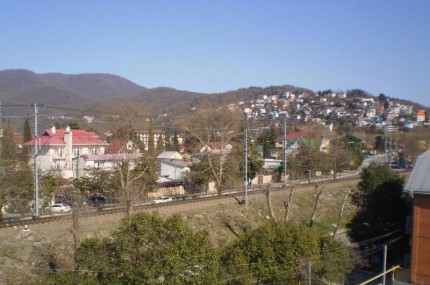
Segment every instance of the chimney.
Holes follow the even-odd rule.
[[[51,131],[54,135],[56,133],[56,129],[55,125],[51,127]]]
[[[70,132],[70,126],[67,126],[66,128],[66,132]]]

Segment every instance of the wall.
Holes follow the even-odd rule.
[[[148,197],[151,201],[151,199],[155,199],[162,196],[170,196],[183,195],[185,194],[185,190],[183,186],[181,185],[179,186],[173,187],[157,188],[159,189],[155,192],[150,192],[148,193]]]
[[[414,193],[414,217],[412,243],[412,260],[411,281],[416,284],[430,285],[430,195],[421,195]]]

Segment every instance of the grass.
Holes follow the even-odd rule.
[[[315,222],[314,225],[315,228],[322,233],[331,234],[333,233],[336,227],[338,221],[338,217],[332,217],[330,218],[320,222]],[[339,229],[345,228],[346,224],[351,220],[354,215],[355,214],[351,212],[351,213],[344,214]]]

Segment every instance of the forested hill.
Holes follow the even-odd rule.
[[[99,109],[124,99],[133,100],[144,104],[148,113],[154,116],[166,113],[172,116],[188,111],[193,107],[203,104],[217,105],[255,99],[259,95],[265,95],[281,94],[286,91],[301,93],[309,90],[292,86],[275,86],[264,88],[257,87],[243,88],[226,92],[209,94],[184,91],[166,87],[151,88],[145,88],[119,76],[108,74],[83,74],[71,75],[55,73],[38,74],[28,70],[18,69],[0,71],[0,101],[4,105],[3,116],[12,114],[28,115],[32,113],[28,107],[16,108],[10,112],[6,105],[22,105],[29,106],[35,103],[42,105],[67,109],[76,109],[84,111],[89,115],[93,109]],[[71,111],[66,112],[62,111],[62,115],[78,115]]]
[[[165,114],[171,119],[178,115],[186,113],[200,106],[218,106],[224,104],[243,102],[249,102],[256,99],[261,95],[281,95],[288,91],[297,95],[304,93],[312,94],[313,90],[290,85],[242,88],[225,92],[208,94],[178,90],[169,87],[145,88],[119,76],[108,74],[81,74],[71,75],[55,73],[38,74],[28,70],[19,69],[0,71],[0,99],[2,106],[1,113],[3,121],[7,120],[18,126],[22,125],[23,117],[33,116],[31,106],[34,102],[47,107],[43,112],[46,124],[51,124],[58,118],[69,118],[78,119],[84,116],[94,116],[125,100],[137,103],[148,116],[157,116]],[[367,96],[372,96],[361,89],[354,89],[345,92],[352,94]],[[324,90],[317,93],[331,92],[331,90]],[[408,102],[416,107],[420,105]],[[398,102],[403,102],[399,99],[393,99]]]

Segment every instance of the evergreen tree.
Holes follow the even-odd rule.
[[[74,121],[75,122],[70,122],[69,125],[70,129],[80,130],[81,128],[78,122]]]
[[[156,150],[156,151],[160,153],[164,151],[164,140],[162,134],[159,134],[157,141]]]
[[[173,146],[170,135],[166,133],[166,136],[164,142],[164,149],[167,151],[174,151]]]
[[[179,153],[179,141],[178,136],[176,130],[174,133],[173,143],[173,147],[172,147],[174,151],[178,151]]]
[[[24,143],[32,140],[31,128],[29,123],[28,118],[26,118],[24,123],[23,130],[23,139]]]
[[[32,140],[31,129],[30,125],[28,121],[28,118],[26,118],[23,127],[23,144]],[[21,160],[24,162],[28,162],[30,157],[30,154],[29,147],[25,145],[23,145],[21,155]]]
[[[263,150],[263,158],[272,158],[272,150],[275,149],[276,140],[278,136],[278,135],[276,131],[273,127],[267,130],[266,130],[257,138],[257,142],[262,146]]]
[[[3,132],[3,136],[1,139],[1,159],[2,159],[4,163],[11,163],[15,162],[16,154],[16,147],[14,141],[14,136],[13,131],[11,126],[8,122],[4,127]]]
[[[231,284],[298,284],[303,275],[307,260],[312,262],[314,277],[340,282],[345,274],[352,270],[352,265],[347,249],[331,237],[323,237],[314,230],[302,225],[292,223],[286,224],[273,222],[269,222],[256,229],[244,233],[233,243],[227,246],[221,256],[222,270],[226,279],[235,280]]]
[[[7,200],[8,209],[19,212],[23,212],[27,210],[29,203],[32,199],[33,180],[32,173],[28,164],[26,163],[20,163],[16,161],[16,149],[13,132],[11,125],[9,123],[5,125],[3,132],[3,136],[1,140],[1,153],[0,176],[0,208],[5,205]]]
[[[352,196],[352,203],[357,207],[357,211],[352,219],[347,225],[347,233],[351,241],[359,243],[364,241],[368,241],[365,245],[379,245],[387,242],[395,236],[389,233],[400,231],[405,225],[407,217],[411,214],[412,205],[411,200],[403,195],[403,178],[396,173],[392,172],[387,165],[378,165],[372,163],[361,172],[361,181],[358,185],[357,190]],[[395,244],[391,245],[391,258],[400,257],[408,250],[409,244],[409,239],[404,238]],[[368,240],[378,236],[385,237],[374,241]]]
[[[149,153],[153,153],[155,148],[154,139],[154,137],[153,124],[151,119],[148,133],[148,151]]]
[[[65,271],[51,277],[54,284],[216,284],[219,277],[219,266],[216,251],[213,246],[207,232],[202,231],[196,232],[178,215],[174,215],[164,220],[157,214],[150,214],[142,212],[134,216],[123,220],[119,229],[109,238],[90,238],[83,242],[76,255],[76,260],[80,269],[72,274]]]

